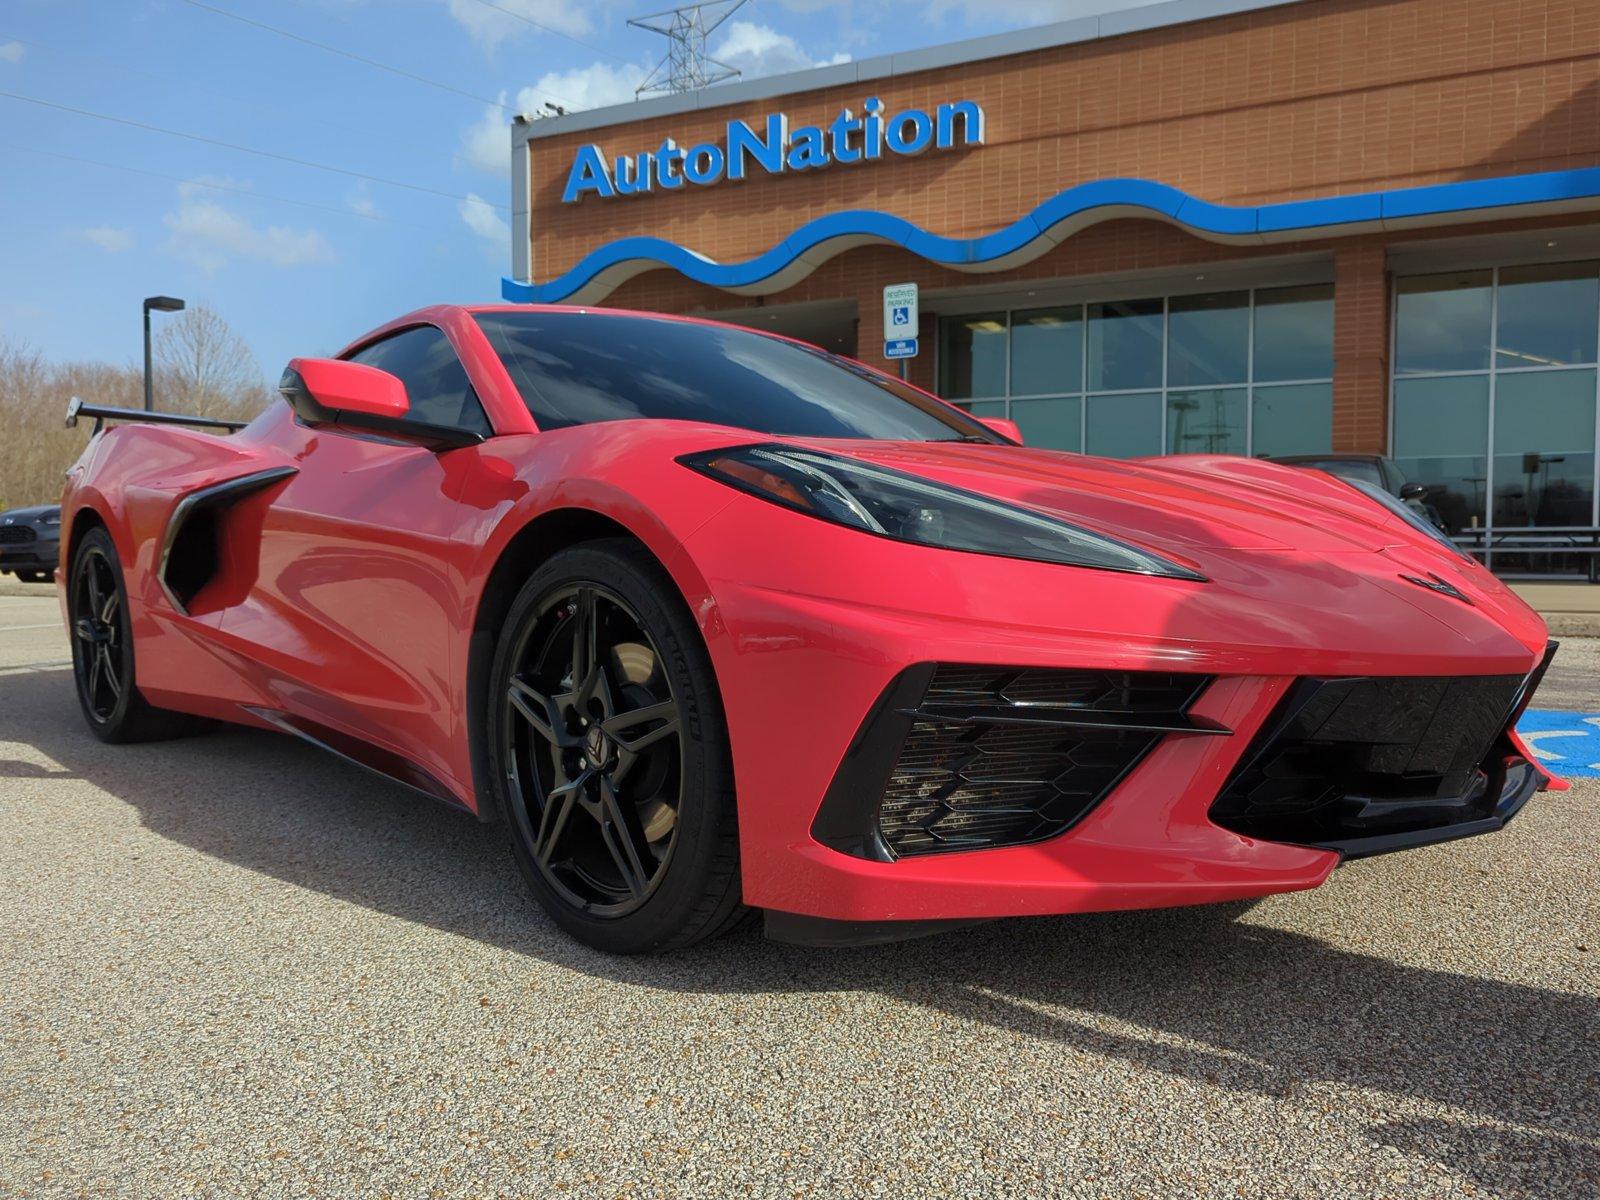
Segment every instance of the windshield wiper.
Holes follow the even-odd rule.
[[[971,434],[966,434],[943,438],[930,439],[931,442],[940,443],[961,443],[998,444],[992,439],[983,435]]]

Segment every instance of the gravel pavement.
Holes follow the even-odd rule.
[[[102,747],[80,727],[59,627],[52,597],[0,597],[0,1196],[1154,1196],[1595,1196],[1600,1193],[1600,910],[1595,843],[1600,779],[1539,797],[1503,834],[1348,865],[1319,890],[1248,905],[1000,923],[934,939],[855,951],[814,951],[766,944],[753,929],[667,959],[610,959],[565,940],[529,901],[497,833],[280,736],[238,731],[149,747]],[[1552,682],[1577,706],[1600,712],[1594,644],[1564,649]]]

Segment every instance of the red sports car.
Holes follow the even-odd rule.
[[[817,944],[885,939],[980,919],[1221,901],[1318,886],[1341,860],[1496,829],[1551,780],[1513,732],[1551,651],[1539,617],[1383,490],[1260,461],[1203,455],[1124,462],[1022,447],[1008,422],[985,421],[862,364],[750,329],[652,314],[518,306],[434,307],[391,321],[333,358],[291,361],[271,409],[231,436],[175,423],[124,423],[96,435],[71,473],[63,504],[62,598],[84,718],[108,742],[165,736],[218,720],[286,731],[501,826],[535,896],[561,926],[588,944],[618,952],[664,951],[712,935],[759,908],[772,936]]]

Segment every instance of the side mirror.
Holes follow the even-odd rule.
[[[1019,445],[1025,442],[1019,426],[1016,422],[1008,418],[990,417],[978,417],[979,422],[991,430]]]
[[[1425,485],[1418,483],[1406,483],[1400,486],[1399,497],[1402,501],[1422,500],[1426,498],[1430,489]]]
[[[484,439],[480,433],[411,420],[409,400],[404,383],[398,377],[368,365],[333,359],[297,358],[290,361],[277,388],[303,422],[314,427],[328,426],[366,431],[439,450],[481,443]]]

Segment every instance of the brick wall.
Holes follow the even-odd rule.
[[[531,242],[535,279],[553,278],[598,244],[640,233],[672,239],[718,260],[735,261],[763,252],[809,219],[846,208],[883,208],[945,235],[971,237],[1001,228],[1076,181],[1115,177],[1155,178],[1210,201],[1256,203],[1600,164],[1600,0],[1306,0],[1296,5],[794,96],[533,141]],[[1384,442],[1388,311],[1381,241],[1334,241],[1262,248],[1214,245],[1152,220],[1120,220],[1085,230],[1029,265],[1003,275],[969,275],[940,268],[894,248],[866,247],[836,257],[770,303],[836,298],[857,300],[862,355],[874,362],[881,343],[879,292],[885,283],[914,279],[928,290],[994,282],[1088,277],[1151,268],[1173,268],[1310,250],[1331,258],[1336,268],[1335,442],[1340,448],[1373,450]],[[559,203],[575,147],[595,140],[612,155],[652,149],[670,134],[682,145],[720,139],[728,118],[755,120],[781,107],[795,124],[821,123],[872,93],[892,111],[970,97],[986,107],[987,145],[976,148],[664,193],[638,198]],[[702,287],[660,269],[619,288],[605,303],[672,311],[745,307],[751,301]],[[931,354],[914,364],[914,378],[930,384]]]
[[[1333,414],[1333,450],[1341,452],[1387,451],[1390,335],[1390,301],[1383,242],[1363,239],[1339,244],[1335,251],[1335,292]]]

